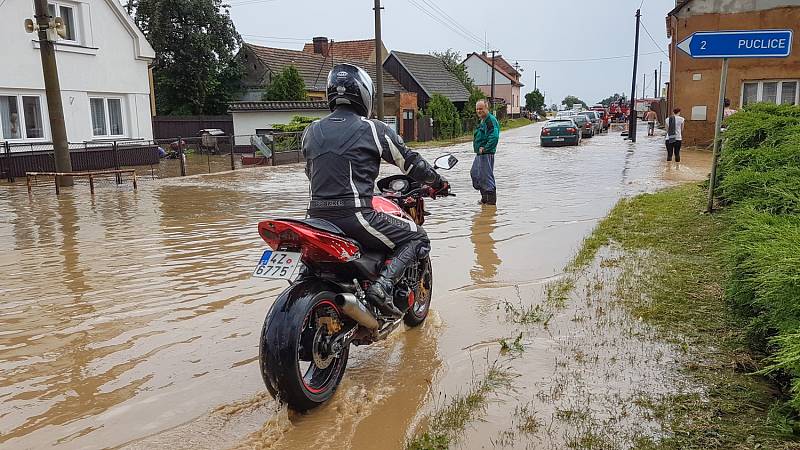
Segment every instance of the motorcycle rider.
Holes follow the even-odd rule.
[[[439,194],[449,193],[449,184],[419,154],[408,149],[400,136],[383,122],[370,119],[374,96],[372,79],[362,68],[348,64],[337,64],[328,75],[327,96],[331,114],[312,123],[303,134],[302,149],[306,162],[306,174],[309,179],[311,199],[308,210],[309,217],[327,220],[368,249],[392,253],[378,278],[366,291],[366,299],[385,315],[397,318],[403,314],[393,303],[394,286],[408,265],[425,256],[430,250],[430,242],[425,231],[412,221],[376,212],[371,205],[381,159],[395,165],[415,181],[432,187]]]

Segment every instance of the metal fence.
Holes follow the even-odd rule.
[[[303,162],[300,144],[302,132],[277,132],[258,136],[177,137],[170,139],[140,140],[126,140],[69,144],[72,168],[75,172],[110,169],[136,168],[139,175],[160,178],[236,170],[249,165],[279,165]],[[24,177],[26,172],[48,172],[55,171],[54,149],[52,143],[14,144],[6,142],[0,144],[0,179],[14,182],[16,178]],[[252,140],[261,140],[272,153],[271,157],[266,157],[252,144]]]

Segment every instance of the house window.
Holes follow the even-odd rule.
[[[48,12],[53,17],[62,17],[66,31],[65,37],[62,40],[67,41],[78,42],[77,33],[75,7],[71,5],[59,2],[57,3],[48,3]]]
[[[0,95],[0,138],[7,140],[36,139],[44,139],[45,137],[41,97],[37,95]]]
[[[122,100],[118,98],[98,98],[90,98],[91,122],[93,136],[124,136],[124,124],[122,110]]]
[[[743,82],[741,106],[759,102],[764,102],[776,104],[781,104],[796,105],[800,103],[798,84],[800,84],[800,80],[767,80],[763,81]]]

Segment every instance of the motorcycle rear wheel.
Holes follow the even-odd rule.
[[[280,401],[284,402],[291,408],[298,411],[306,411],[322,405],[333,396],[344,374],[349,353],[349,342],[345,342],[337,356],[330,353],[326,343],[343,330],[331,333],[328,329],[329,318],[340,325],[345,317],[332,300],[336,294],[329,291],[321,292],[307,292],[296,300],[288,310],[282,311],[273,309],[265,320],[260,346],[260,356],[263,376],[270,393]]]

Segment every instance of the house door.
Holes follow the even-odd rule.
[[[413,110],[403,110],[403,125],[402,129],[403,131],[402,136],[405,141],[415,141],[416,139],[415,133],[414,112]]]

